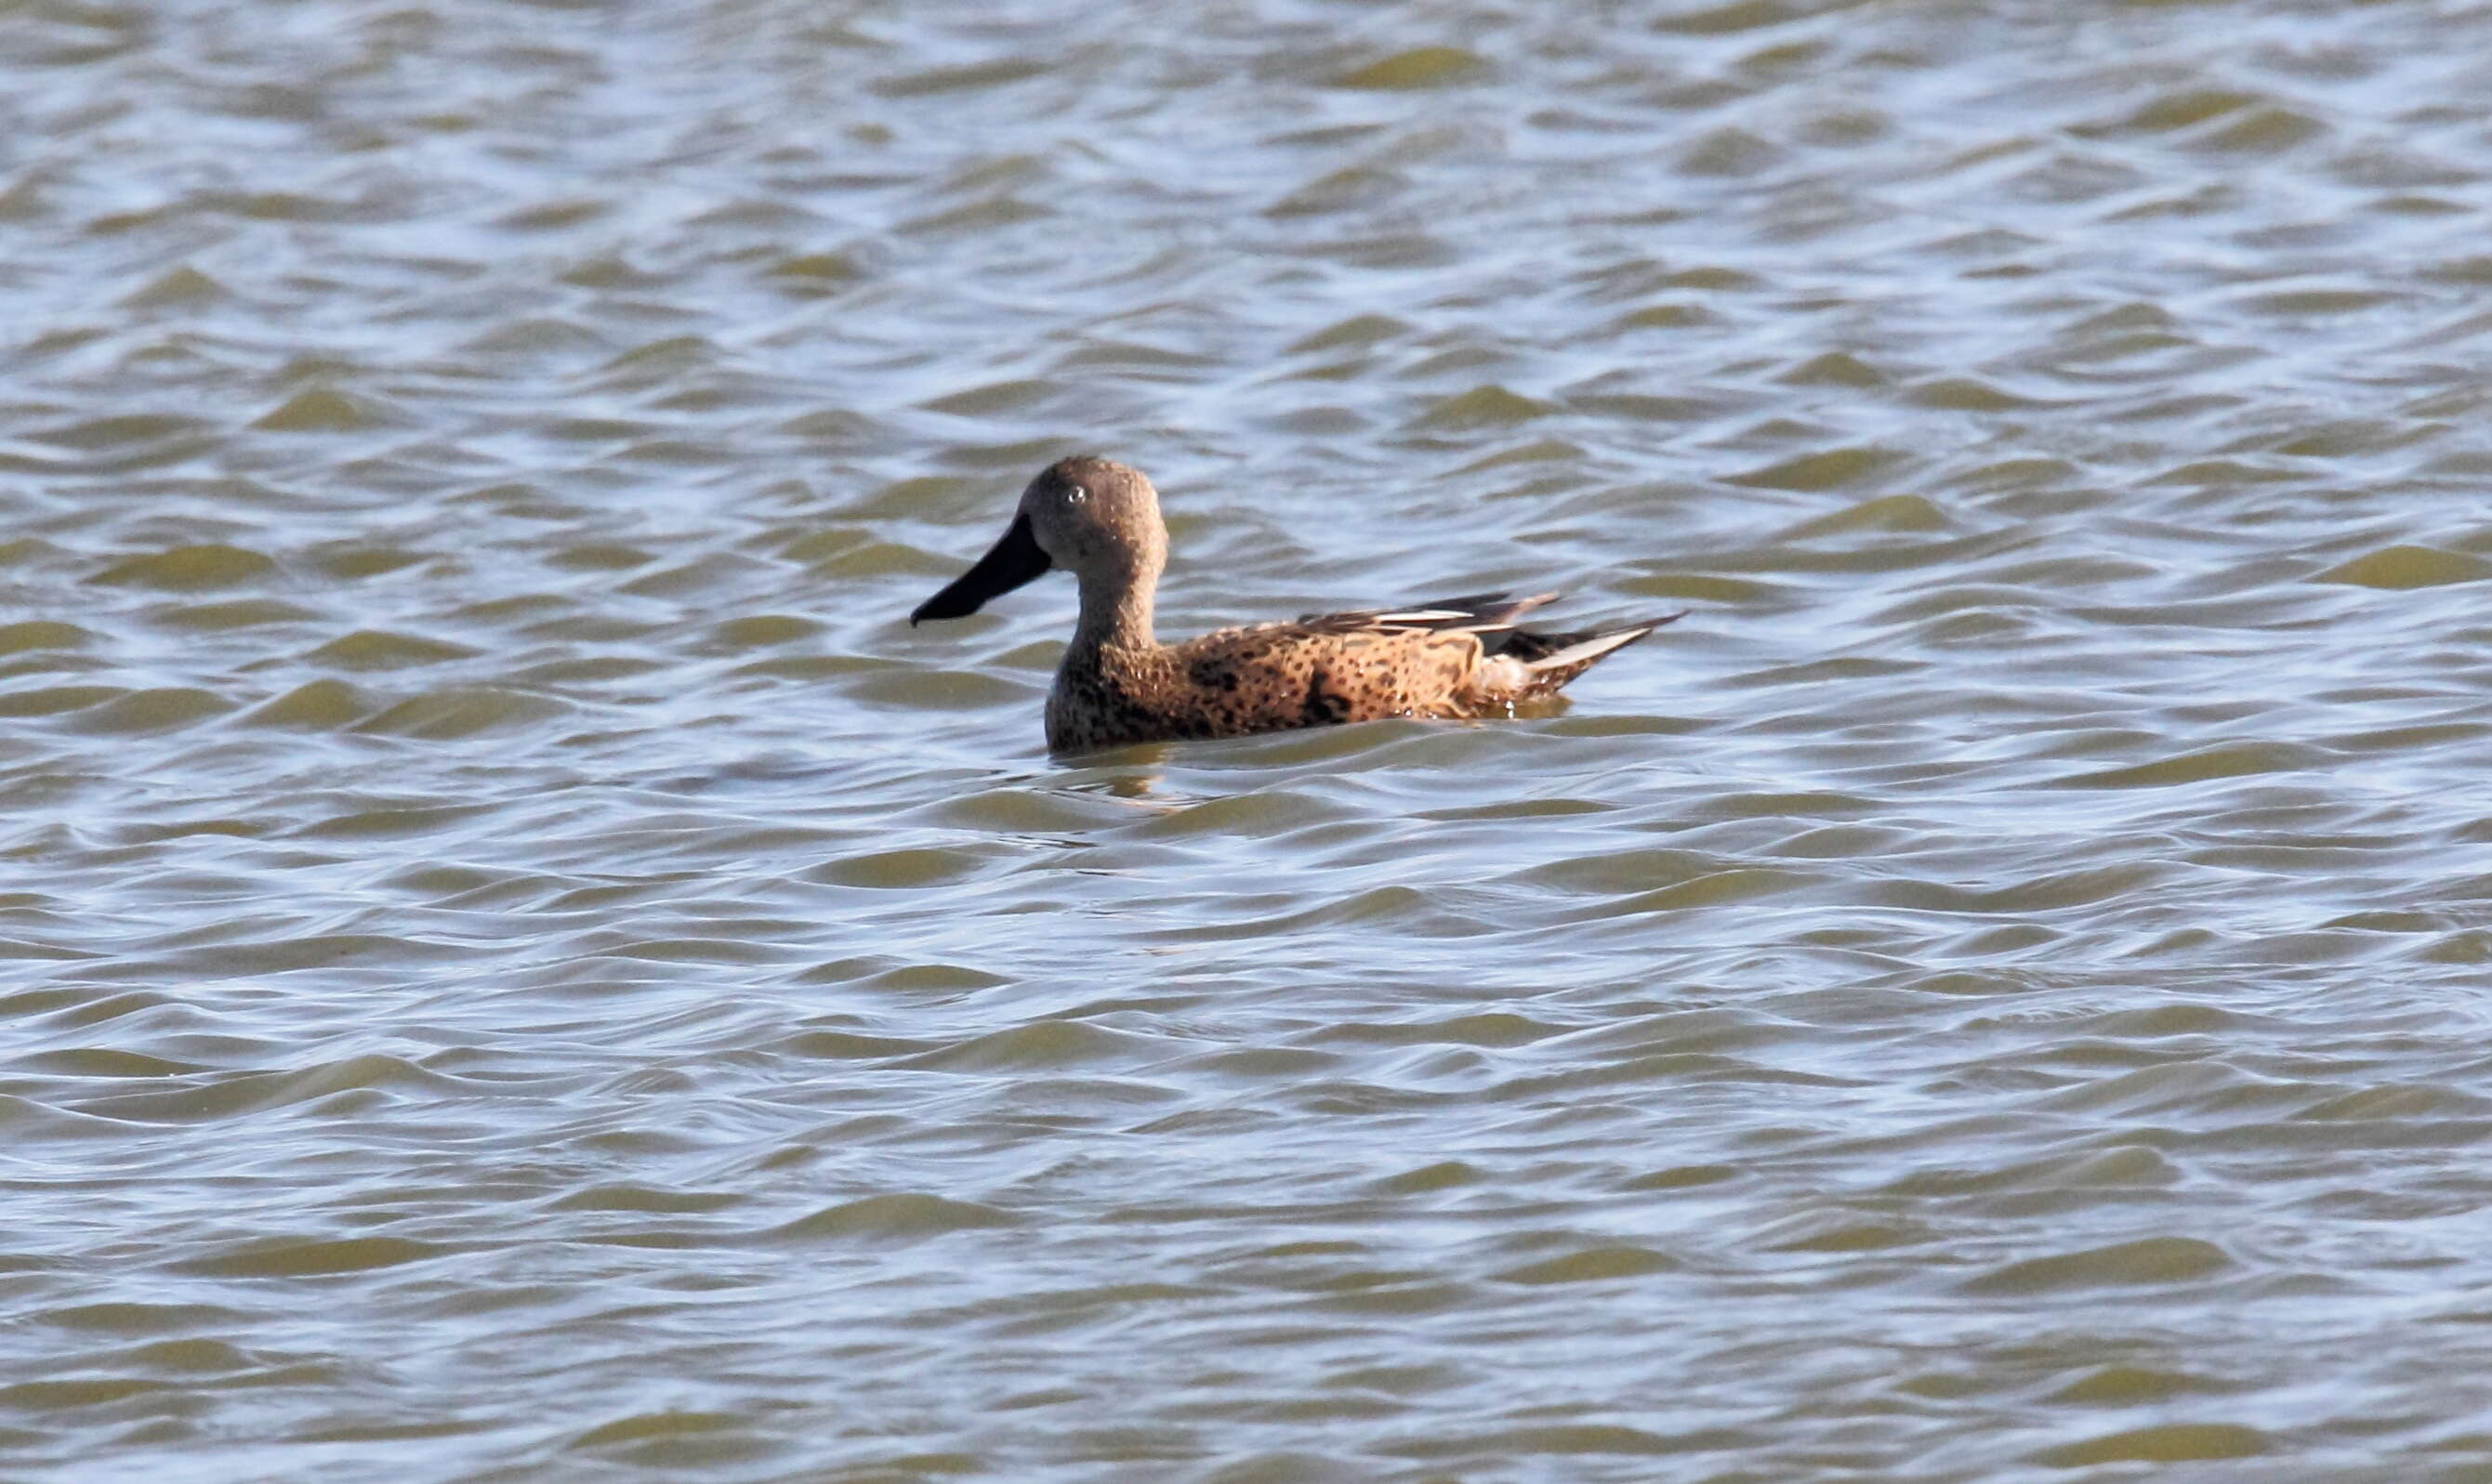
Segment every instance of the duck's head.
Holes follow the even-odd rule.
[[[976,612],[987,601],[1024,585],[1055,566],[1083,579],[1122,583],[1153,580],[1165,560],[1166,535],[1154,488],[1141,470],[1096,457],[1073,457],[1048,466],[1024,490],[1013,520],[997,543],[960,578],[921,605],[910,614],[910,622],[962,617]]]

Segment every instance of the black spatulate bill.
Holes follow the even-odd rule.
[[[1017,516],[997,543],[960,578],[919,606],[910,615],[911,626],[930,619],[952,619],[976,613],[986,602],[1027,583],[1052,569],[1051,559],[1035,540],[1026,515]]]

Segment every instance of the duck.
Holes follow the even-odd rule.
[[[1045,737],[1052,753],[1084,753],[1140,743],[1215,738],[1400,717],[1456,719],[1513,716],[1518,702],[1554,695],[1595,663],[1685,615],[1683,611],[1621,626],[1568,633],[1522,629],[1515,620],[1558,595],[1496,592],[1226,628],[1175,643],[1162,643],[1154,634],[1154,596],[1168,557],[1168,539],[1156,490],[1140,468],[1098,456],[1075,456],[1053,462],[1028,483],[1002,536],[962,575],[912,610],[909,624],[963,618],[1054,569],[1068,571],[1080,584],[1079,615],[1046,703]]]

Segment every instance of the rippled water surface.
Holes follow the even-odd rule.
[[[0,1476],[21,1481],[1609,1481],[2492,1480],[2492,12],[2462,4],[996,4],[35,1],[0,15]],[[1571,708],[1493,726],[1399,723],[1051,760],[1038,713],[1074,594],[1052,579],[956,625],[902,617],[986,545],[1041,461],[1082,448],[1150,469],[1172,515],[1166,630],[1509,585],[1565,586],[1570,618],[1696,610],[1578,683]]]

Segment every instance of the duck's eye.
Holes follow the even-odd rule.
[[[1076,484],[1067,486],[1066,498],[1069,503],[1079,504],[1086,501],[1088,492],[1085,487]]]

